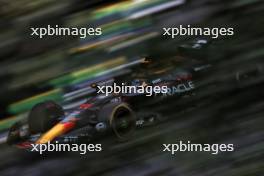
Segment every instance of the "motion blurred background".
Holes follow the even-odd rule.
[[[52,175],[207,175],[220,175],[259,176],[264,174],[263,151],[264,147],[263,138],[263,107],[264,103],[263,98],[264,14],[264,5],[262,0],[134,0],[127,1],[109,0],[56,0],[22,0],[16,1],[0,0],[0,109],[0,143],[0,175],[13,175],[19,173],[23,175],[44,175],[48,173]],[[202,49],[185,50],[184,57],[202,60],[214,65],[213,69],[203,77],[198,89],[196,101],[192,102],[191,108],[183,107],[177,109],[179,102],[164,104],[162,108],[168,109],[168,116],[171,120],[159,126],[139,132],[131,142],[118,144],[106,141],[107,148],[105,152],[82,156],[70,153],[57,154],[50,156],[40,156],[5,145],[6,133],[11,124],[26,117],[28,112],[35,103],[52,99],[66,107],[72,107],[86,99],[90,92],[86,89],[93,81],[121,75],[130,71],[121,67],[146,55],[162,60],[178,55],[182,47],[197,39],[193,36],[182,36],[172,40],[168,37],[163,36],[163,27],[176,27],[182,24],[204,27],[234,27],[235,35],[231,37],[221,37],[209,42],[208,46]],[[221,153],[215,156],[203,153],[179,153],[173,156],[161,152],[161,143],[175,143],[180,140],[191,140],[197,143],[234,143],[235,151],[231,153]],[[62,37],[50,36],[43,39],[32,38],[30,27],[45,27],[49,24],[70,27],[101,27],[103,34],[99,36],[91,36],[84,39],[77,37]],[[221,93],[221,98],[214,96]],[[243,82],[236,83],[238,79]]]

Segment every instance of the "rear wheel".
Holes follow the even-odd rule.
[[[125,103],[111,103],[113,104],[108,104],[104,106],[101,110],[100,114],[100,118],[108,124],[114,133],[118,140],[123,141],[128,140],[131,136],[135,130],[136,126],[136,119],[135,114],[131,108]]]
[[[58,122],[58,118],[62,117],[64,114],[64,112],[61,106],[52,101],[45,101],[47,102],[40,103],[35,105],[32,109],[28,117],[28,120],[29,130],[31,134],[42,133],[47,131],[48,130]]]

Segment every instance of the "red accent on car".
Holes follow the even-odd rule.
[[[91,105],[93,104],[83,104],[78,107],[81,109],[87,109],[93,106]]]
[[[178,81],[185,80],[191,80],[192,79],[192,75],[190,74],[186,75],[177,76],[176,80]]]
[[[31,144],[34,144],[30,142],[23,142],[15,145],[19,148],[20,148],[24,149],[32,147]]]
[[[69,122],[67,122],[63,123],[64,129],[65,127],[65,132],[71,129],[75,126],[75,122],[71,121]]]

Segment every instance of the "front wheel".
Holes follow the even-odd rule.
[[[32,109],[28,117],[28,120],[29,130],[31,134],[41,133],[45,132],[55,125],[58,122],[58,118],[62,117],[64,114],[64,112],[61,106],[52,101],[45,101],[47,102],[40,103],[35,105]]]

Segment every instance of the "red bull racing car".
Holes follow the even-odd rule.
[[[43,102],[35,105],[31,110],[27,119],[16,123],[10,128],[7,141],[10,144],[14,144],[23,148],[30,148],[31,144],[40,144],[57,141],[62,142],[77,142],[81,140],[87,141],[91,141],[99,136],[109,135],[113,134],[118,140],[123,141],[129,139],[135,130],[135,129],[155,124],[163,120],[162,112],[153,110],[154,105],[163,101],[169,96],[176,95],[180,96],[192,92],[194,85],[192,78],[193,69],[160,69],[148,68],[149,73],[142,74],[139,70],[138,74],[120,79],[116,79],[117,84],[121,86],[130,86],[147,88],[148,87],[156,88],[141,92],[113,92],[106,95],[99,83],[95,83],[91,85],[95,90],[99,89],[96,94],[88,98],[86,102],[71,110],[65,110],[59,105],[52,101]],[[162,91],[158,94],[154,91],[158,89]],[[131,80],[133,81],[123,83],[124,80]]]

